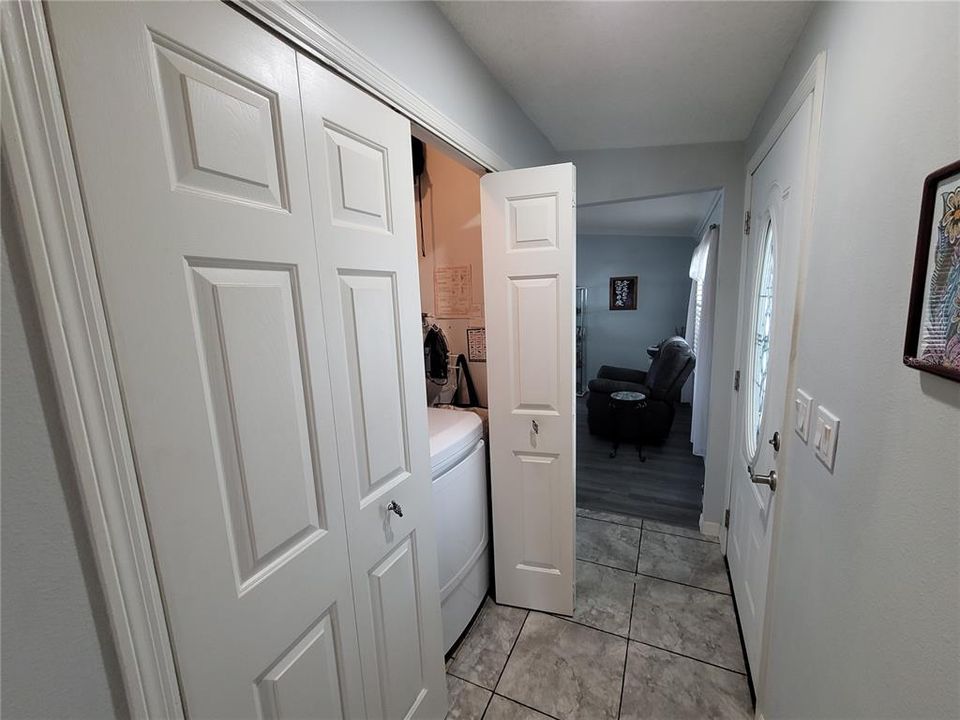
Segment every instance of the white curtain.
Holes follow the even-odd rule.
[[[711,360],[712,356],[713,321],[716,292],[718,225],[710,225],[694,251],[690,269],[690,276],[693,281],[688,312],[687,339],[696,353],[696,363],[693,379],[693,412],[691,434],[694,455],[705,456],[707,444]]]

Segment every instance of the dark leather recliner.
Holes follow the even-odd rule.
[[[643,392],[647,397],[647,407],[643,414],[643,438],[645,442],[657,444],[662,443],[669,434],[674,419],[675,403],[679,401],[680,390],[694,369],[695,355],[686,340],[678,336],[663,340],[647,372],[603,365],[600,369],[597,378],[590,381],[588,386],[589,392],[587,399],[588,425],[591,434],[609,438],[614,437],[614,419],[609,406],[611,393],[623,390]],[[634,429],[630,427],[624,435],[632,435]]]

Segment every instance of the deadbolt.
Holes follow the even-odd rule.
[[[781,445],[781,440],[780,433],[776,430],[773,434],[772,438],[767,441],[773,448],[775,452],[779,452]]]

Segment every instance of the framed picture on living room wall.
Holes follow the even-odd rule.
[[[960,381],[960,160],[931,173],[925,180],[921,202],[921,208],[903,360],[907,366]]]
[[[609,310],[636,310],[637,306],[637,288],[638,276],[623,276],[621,277],[611,277],[609,283]]]

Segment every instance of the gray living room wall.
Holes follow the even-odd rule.
[[[586,332],[586,379],[595,378],[600,366],[605,364],[646,370],[650,362],[644,348],[674,333],[675,328],[685,323],[690,290],[689,266],[696,239],[683,237],[643,237],[595,235],[579,235],[577,241],[577,287],[587,287]],[[637,310],[609,311],[609,277],[638,275]]]

